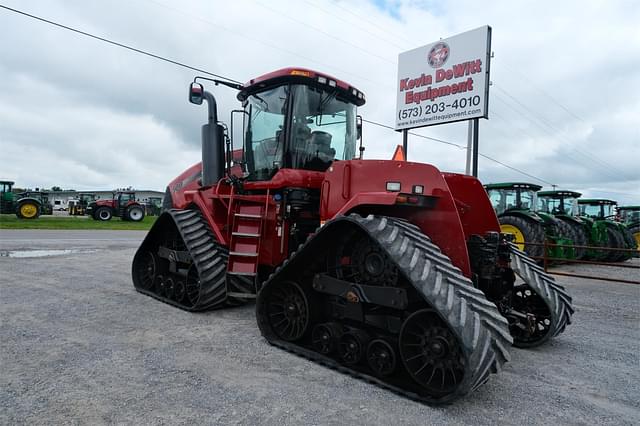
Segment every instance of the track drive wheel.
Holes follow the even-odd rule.
[[[499,217],[501,232],[506,233],[514,234],[514,244],[521,250],[531,257],[541,257],[544,253],[544,246],[540,245],[530,245],[525,243],[535,243],[542,244],[545,240],[545,232],[543,224],[541,223],[518,216],[508,215],[509,214]]]

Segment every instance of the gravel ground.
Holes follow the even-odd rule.
[[[543,347],[531,350],[512,349],[512,360],[481,389],[450,406],[433,408],[404,398],[269,346],[258,333],[252,306],[200,314],[186,313],[134,292],[130,278],[130,262],[143,233],[124,231],[1,231],[0,251],[28,249],[76,249],[80,251],[42,258],[0,258],[0,422],[4,424],[47,423],[97,424],[108,423],[149,424],[201,423],[210,424],[496,424],[640,424],[640,286],[562,277],[557,279],[571,291],[577,309],[573,323],[563,335]],[[639,271],[583,266],[566,266],[562,269],[639,279]]]

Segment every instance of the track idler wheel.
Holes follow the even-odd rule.
[[[369,366],[378,377],[386,377],[392,375],[396,369],[397,359],[396,352],[390,343],[383,339],[375,339],[369,343],[367,350],[367,361]]]
[[[347,365],[354,365],[359,363],[363,358],[366,352],[367,345],[370,339],[367,333],[361,330],[352,330],[343,334],[340,339],[338,347],[338,351],[341,359]]]
[[[154,280],[157,272],[158,272],[158,265],[157,260],[155,256],[152,252],[148,251],[140,256],[139,265],[134,265],[134,270],[138,276],[138,282],[140,283],[140,287],[146,290],[151,290],[154,284]]]
[[[465,364],[462,351],[455,336],[436,312],[431,309],[424,309],[415,312],[408,317],[402,326],[399,337],[400,355],[407,371],[416,382],[428,389],[429,393],[433,395],[444,395],[453,393],[462,381],[465,369]]]
[[[304,336],[308,330],[311,320],[309,301],[306,294],[298,284],[292,281],[285,281],[280,285],[270,290],[265,299],[267,307],[267,311],[268,321],[274,333],[281,339],[285,341],[294,341],[298,340]]]
[[[540,341],[546,340],[547,336],[551,329],[551,313],[546,303],[539,295],[532,291],[528,285],[519,285],[514,288],[512,304],[514,310],[521,314],[518,318],[516,322],[511,323],[510,328],[511,333],[514,339],[514,345],[518,347],[530,347],[537,346]]]
[[[340,338],[342,334],[342,327],[336,323],[323,323],[315,326],[312,333],[312,340],[314,349],[324,355],[331,354],[337,350]]]

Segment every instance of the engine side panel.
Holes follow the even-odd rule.
[[[497,217],[484,188],[478,179],[471,176],[454,173],[442,173],[450,190],[456,205],[464,231],[466,240],[473,234],[480,235],[484,235],[488,232],[500,232],[500,225]]]
[[[339,215],[344,215],[355,212],[361,215],[377,214],[403,218],[416,225],[437,244],[446,255],[450,257],[454,265],[461,269],[466,276],[471,275],[465,235],[456,205],[446,181],[439,170],[431,165],[401,161],[379,160],[353,160],[335,163],[327,171],[322,187],[321,204],[321,220],[328,220]],[[412,194],[415,185],[422,185],[424,189],[421,199],[425,200],[425,205],[413,206],[398,203],[398,197],[404,194]],[[386,191],[386,182],[400,182],[400,192]]]

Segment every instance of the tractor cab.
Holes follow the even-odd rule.
[[[284,69],[250,80],[238,94],[238,98],[243,104],[245,116],[244,127],[244,170],[248,181],[270,180],[279,170],[283,168],[323,172],[335,161],[350,160],[356,157],[356,143],[359,135],[356,108],[365,102],[363,93],[345,83],[327,75],[304,69]]]
[[[243,110],[233,112],[242,113],[243,135],[241,162],[242,176],[235,176],[246,182],[259,182],[272,181],[279,170],[290,169],[312,172],[325,172],[334,161],[351,160],[356,157],[356,144],[361,132],[361,125],[355,109],[366,102],[362,92],[346,83],[328,75],[301,68],[285,68],[253,79],[244,85],[235,85],[217,80],[215,84],[225,84],[239,90],[237,97],[242,103]],[[233,171],[231,164],[237,162],[237,151],[233,145],[233,117],[230,131],[218,123],[216,99],[195,81],[190,88],[190,102],[200,104],[206,99],[209,106],[209,123],[203,127],[203,186],[211,185]],[[226,152],[222,147],[227,140]]]
[[[524,183],[496,183],[485,185],[485,188],[489,196],[492,205],[497,215],[499,216],[509,211],[517,210],[520,211],[534,211],[537,203],[537,193],[542,187],[536,184]]]
[[[136,201],[136,193],[132,191],[125,191],[121,192],[119,191],[114,193],[113,198],[114,208],[116,212],[118,217],[123,217],[125,209],[132,203]]]
[[[620,221],[624,224],[630,226],[634,224],[640,224],[640,206],[636,205],[637,206],[621,206],[617,207],[617,214]]]
[[[580,215],[599,220],[606,219],[612,219],[615,215],[615,208],[617,205],[616,201],[605,199],[582,199],[578,201]]]
[[[0,181],[0,214],[13,213],[15,208],[14,203],[14,195],[12,190],[14,183],[13,181]]]
[[[578,199],[581,195],[581,193],[563,190],[555,190],[553,191],[541,191],[537,193],[537,211],[555,216],[559,215],[576,217],[579,213],[578,204]]]

